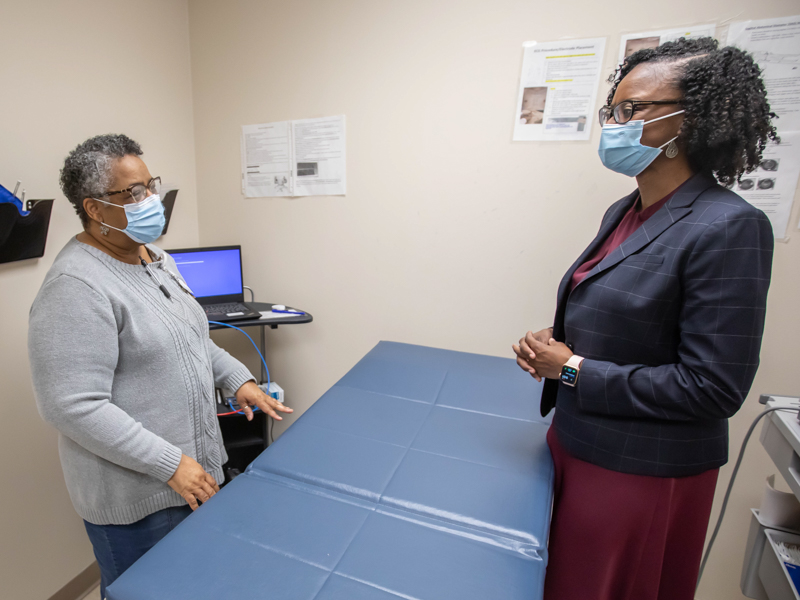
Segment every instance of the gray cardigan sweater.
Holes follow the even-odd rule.
[[[59,430],[59,450],[66,483],[75,509],[82,518],[94,524],[130,524],[164,508],[184,505],[186,501],[167,485],[184,453],[197,461],[221,484],[226,457],[215,410],[214,384],[234,391],[253,377],[243,365],[211,341],[206,316],[199,304],[178,283],[179,273],[171,257],[153,245],[147,247],[156,259],[150,267],[172,296],[168,300],[142,265],[128,265],[72,238],[57,256],[30,310],[29,351],[34,390],[40,415]]]

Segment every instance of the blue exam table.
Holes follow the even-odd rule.
[[[540,385],[518,368],[513,360],[382,341],[344,376],[242,474],[173,531],[108,588],[108,600],[215,600],[219,599],[332,600],[479,600],[536,600],[542,597],[554,470],[545,437],[550,420],[539,417]]]

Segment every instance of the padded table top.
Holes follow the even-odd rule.
[[[545,437],[550,421],[539,416],[541,385],[519,369],[513,360],[382,341],[311,407],[241,475],[175,529],[106,590],[109,600],[185,600],[264,598],[280,600],[517,599],[534,600],[542,597],[554,470]]]

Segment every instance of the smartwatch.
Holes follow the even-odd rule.
[[[584,358],[580,356],[573,354],[562,368],[560,378],[561,382],[573,388],[576,384]]]

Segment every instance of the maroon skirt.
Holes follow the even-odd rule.
[[[558,442],[556,433],[551,426],[547,436],[555,467],[554,503],[548,550],[549,556],[545,584],[544,600],[689,600],[693,599],[719,469],[688,477],[666,478],[626,474],[605,469],[577,459],[569,455]]]

